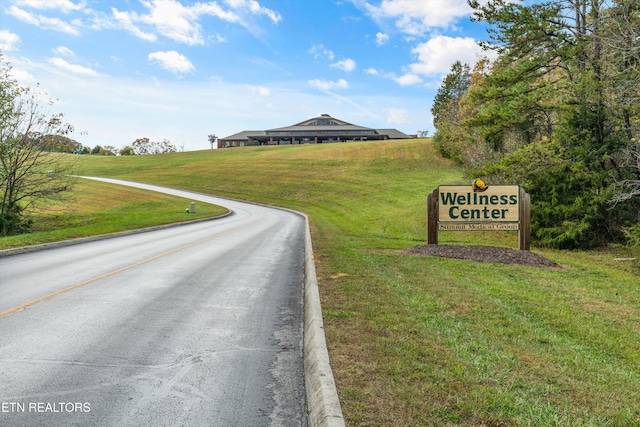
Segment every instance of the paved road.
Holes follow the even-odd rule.
[[[46,425],[157,426],[306,426],[302,347],[304,219],[292,213],[200,195],[186,195],[191,198],[227,206],[235,213],[222,219],[42,251],[0,258],[0,426]]]

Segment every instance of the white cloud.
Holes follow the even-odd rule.
[[[261,96],[268,96],[272,93],[271,92],[268,88],[260,86],[248,86],[253,94],[255,94]]]
[[[393,78],[396,82],[402,86],[407,86],[419,84],[423,81],[421,77],[415,74],[411,73],[407,73],[399,77],[393,77]]]
[[[373,76],[378,76],[387,79],[391,80],[402,86],[410,86],[419,84],[423,83],[423,79],[418,74],[411,72],[407,72],[400,76],[396,75],[395,73],[389,72],[382,72],[374,68],[369,68],[365,70],[366,74]]]
[[[59,10],[65,13],[77,10],[81,10],[85,8],[85,2],[81,1],[77,3],[75,3],[69,0],[15,0],[15,3],[19,5],[36,9],[52,9]]]
[[[201,33],[201,26],[195,21],[198,17],[198,13],[194,9],[186,7],[174,0],[153,0],[149,2],[143,2],[142,4],[149,8],[149,13],[141,15],[134,12],[121,12],[112,7],[114,17],[123,27],[137,36],[145,40],[155,40],[156,36],[147,31],[138,28],[138,24],[148,25],[164,36],[176,41],[190,45],[203,44],[204,39]]]
[[[315,45],[310,49],[306,52],[310,54],[316,59],[323,57],[325,57],[329,59],[330,60],[334,60],[335,56],[335,55],[332,50],[325,49],[324,45],[322,44],[318,44],[320,45]]]
[[[79,33],[77,29],[71,24],[57,18],[50,18],[43,16],[30,13],[15,6],[11,6],[7,11],[7,13],[22,21],[39,27],[44,29],[48,29],[73,35],[78,35]]]
[[[113,16],[119,25],[124,29],[130,32],[135,36],[143,40],[150,41],[157,41],[157,37],[154,33],[145,32],[137,28],[135,24],[134,25],[134,20],[137,20],[137,15],[134,13],[121,12],[115,9],[112,9]]]
[[[395,125],[399,125],[408,124],[411,122],[409,118],[409,111],[402,109],[385,109],[386,119],[387,122]]]
[[[11,68],[11,75],[19,82],[24,85],[30,86],[37,82],[33,75],[28,72],[15,67]]]
[[[325,91],[329,91],[335,89],[346,89],[349,87],[348,82],[344,79],[340,79],[337,81],[329,81],[322,79],[314,79],[307,82],[312,86],[320,89]]]
[[[376,35],[376,43],[378,46],[382,46],[383,45],[389,40],[389,36],[386,34],[379,32]]]
[[[277,23],[282,19],[279,13],[260,5],[256,0],[226,0],[225,2],[231,9],[225,9],[216,1],[205,3],[200,1],[188,7],[176,0],[142,0],[141,2],[149,11],[145,14],[139,14],[133,11],[121,11],[112,7],[113,17],[119,25],[136,36],[145,40],[156,41],[156,33],[178,42],[190,45],[201,45],[205,43],[204,32],[198,20],[203,16],[211,16],[216,17],[223,21],[242,25],[251,30],[252,26],[241,15],[260,15],[267,16],[272,22]],[[206,38],[219,43],[226,40],[218,34],[214,36],[209,36]]]
[[[54,49],[53,48],[53,52],[59,55],[69,57],[73,57],[75,56],[74,52],[70,49],[64,46],[60,46]]]
[[[272,22],[277,23],[282,19],[281,15],[276,11],[267,8],[260,5],[258,1],[252,0],[224,0],[228,5],[234,9],[239,9],[248,11],[256,15],[263,15],[268,17]]]
[[[474,39],[469,37],[461,38],[454,38],[446,36],[438,36],[426,42],[418,45],[411,52],[417,55],[419,62],[410,65],[411,72],[415,74],[424,75],[434,75],[445,74],[449,71],[452,64],[458,60],[464,63],[468,63],[472,66],[476,63],[481,55],[486,53],[479,47]]]
[[[17,44],[19,43],[20,39],[18,35],[9,31],[5,30],[0,30],[0,51],[6,52],[7,51],[17,50]]]
[[[412,35],[422,35],[429,29],[435,27],[446,27],[452,24],[456,20],[462,17],[470,15],[471,9],[468,5],[466,0],[382,0],[378,7],[369,3],[365,3],[365,8],[373,18],[380,21],[389,20],[394,20],[395,24],[399,31]]]
[[[98,76],[99,74],[94,70],[90,68],[70,63],[63,59],[55,57],[56,58],[51,58],[47,61],[52,64],[63,70],[71,72],[75,74],[87,76]]]
[[[214,34],[216,35],[209,36],[209,40],[213,40],[216,43],[226,43],[227,41],[227,39],[219,34],[219,33]]]
[[[158,63],[163,68],[176,74],[184,74],[195,70],[195,68],[191,62],[183,55],[175,51],[160,51],[156,52],[153,52],[148,55],[148,60],[154,63]]]
[[[354,60],[350,59],[344,59],[346,60],[339,61],[335,63],[331,64],[331,67],[340,69],[346,72],[350,72],[356,69],[356,63]]]
[[[199,24],[193,20],[198,17],[192,10],[173,0],[155,1],[150,5],[151,9],[150,14],[142,17],[143,22],[153,25],[159,33],[173,40],[190,45],[203,44],[204,39],[201,33],[201,28]]]

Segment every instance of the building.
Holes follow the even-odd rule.
[[[375,129],[354,125],[332,117],[326,113],[291,126],[261,131],[245,131],[223,138],[218,139],[218,148],[259,145],[301,144],[310,143],[322,143],[348,141],[363,141],[414,138],[395,129]]]

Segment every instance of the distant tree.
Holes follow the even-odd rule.
[[[217,135],[213,134],[209,134],[211,135],[208,135],[208,139],[211,145],[211,149],[213,149],[215,144],[217,143]]]
[[[43,137],[43,142],[47,150],[52,152],[73,153],[78,153],[82,151],[82,144],[66,136],[62,135],[47,135]]]
[[[28,213],[40,204],[53,200],[59,200],[69,194],[74,180],[71,170],[71,156],[49,152],[51,138],[55,135],[62,136],[72,131],[72,127],[62,122],[62,114],[50,115],[44,112],[41,103],[41,95],[31,88],[21,87],[11,75],[11,65],[0,55],[0,235],[4,236],[28,231],[31,225]]]
[[[165,153],[176,152],[177,150],[175,146],[169,140],[165,139],[160,142],[152,141],[148,138],[137,138],[132,144],[132,147],[136,155],[160,154]]]
[[[122,148],[121,148],[118,153],[120,156],[124,156],[135,155],[135,151],[134,150],[131,146],[126,146]]]

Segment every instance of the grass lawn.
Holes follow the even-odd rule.
[[[198,203],[195,214],[186,214],[185,210],[191,201],[158,193],[83,179],[79,179],[71,199],[64,202],[52,204],[34,213],[33,218],[33,232],[29,234],[0,238],[0,250],[4,249],[109,233],[177,222],[216,216],[226,213],[228,209],[203,203]]]
[[[471,184],[455,165],[439,157],[429,140],[394,141],[244,148],[115,158],[83,156],[78,159],[78,174],[124,178],[287,207],[309,214],[329,351],[345,417],[348,426],[640,426],[640,266],[637,260],[616,260],[638,257],[638,249],[619,247],[587,252],[556,251],[532,248],[561,265],[558,270],[408,255],[401,250],[426,242],[426,196],[440,184]],[[517,248],[517,235],[512,232],[441,232],[440,244],[491,245]]]

